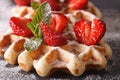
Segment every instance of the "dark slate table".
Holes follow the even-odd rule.
[[[118,0],[90,0],[102,11],[103,15],[103,19],[105,22],[107,26],[107,31],[104,37],[107,42],[111,47],[113,51],[113,58],[108,61],[108,65],[104,70],[98,71],[89,71],[85,72],[82,76],[76,77],[73,76],[62,72],[59,72],[43,78],[37,75],[35,71],[34,70],[29,72],[30,73],[25,72],[17,65],[11,65],[6,62],[5,62],[3,57],[0,57],[0,80],[120,80],[120,4],[119,6],[120,1]],[[9,27],[9,19],[12,14],[11,10],[14,6],[14,2],[13,4],[12,0],[0,0],[0,32],[5,32]]]

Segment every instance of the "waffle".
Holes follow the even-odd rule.
[[[51,47],[43,44],[40,46],[44,48],[45,49],[39,48],[43,50],[39,50],[43,52],[37,54],[40,54],[37,56],[41,56],[39,58],[35,60],[35,58],[31,58],[32,53],[33,54],[35,53],[33,52],[28,52],[24,51],[23,54],[22,52],[18,58],[18,62],[23,69],[27,70],[31,69],[29,67],[35,66],[34,67],[37,73],[41,76],[46,76],[53,71],[55,70],[53,69],[65,69],[67,70],[72,74],[76,76],[77,76],[83,73],[85,69],[85,67],[84,63],[80,60],[79,59],[77,56],[70,52],[69,52],[65,49],[67,46],[68,45],[64,46],[63,47],[65,48],[59,47]],[[25,64],[27,63],[25,62],[29,62],[25,59],[28,58],[31,60],[30,66],[29,63]],[[25,58],[24,59],[24,60],[21,59]],[[31,54],[31,55],[27,55],[30,54]],[[68,57],[70,58],[65,58]],[[27,68],[29,69],[26,69]]]
[[[25,6],[15,6],[12,11],[14,16],[19,17],[33,18],[33,17],[35,13],[35,9],[34,11],[31,7]],[[102,14],[100,10],[91,2],[88,2],[87,10],[86,8],[85,11],[87,11],[93,14],[99,18],[102,18]],[[58,11],[66,14],[70,14],[68,13],[73,14],[75,14],[73,13],[77,10],[69,10],[67,7],[66,9],[66,5],[65,7],[63,3],[62,2],[63,7],[61,11]]]
[[[68,44],[67,44],[63,46],[52,46],[46,45],[43,41],[37,50],[27,51],[24,48],[24,42],[28,40],[28,38],[19,36],[14,34],[13,33],[11,30],[6,33],[0,33],[0,56],[3,56],[6,61],[10,64],[18,64],[21,68],[23,70],[27,72],[33,70],[34,68],[38,75],[43,76],[47,76],[54,72],[62,70],[75,76],[79,76],[85,72],[87,70],[100,70],[105,68],[107,64],[107,60],[109,60],[112,56],[112,51],[108,44],[102,39],[99,43],[98,45],[93,45],[89,46],[82,44],[78,43],[76,39],[75,34],[72,28],[76,21],[82,18],[84,18],[91,21],[92,20],[95,18],[101,18],[101,13],[93,4],[89,2],[88,7],[89,5],[89,8],[85,10],[79,10],[73,11],[64,15],[68,16],[67,17],[69,21],[68,25],[64,31],[63,30],[63,35],[68,38]],[[16,12],[18,17],[25,17],[32,18],[35,12],[36,11],[33,11],[31,7],[27,7],[23,6],[25,7],[16,7],[17,11],[14,9]],[[94,11],[94,15],[93,13]]]
[[[32,7],[24,6],[15,6],[12,10],[14,16],[17,17],[22,17],[33,18],[34,14],[35,14],[35,10],[32,9]]]
[[[2,54],[7,62],[11,64],[16,64],[18,63],[21,68],[25,71],[29,71],[33,69],[35,69],[38,74],[38,75],[42,76],[46,76],[53,72],[57,70],[65,70],[65,71],[70,73],[75,76],[77,76],[81,75],[84,71],[89,70],[100,70],[104,68],[107,64],[107,60],[111,58],[112,54],[112,52],[108,44],[103,41],[100,42],[99,45],[97,45],[87,46],[83,44],[79,44],[78,42],[74,41],[69,41],[69,43],[67,45],[55,47],[49,46],[43,43],[41,44],[37,50],[29,51],[29,52],[24,49],[23,44],[27,39],[23,37],[20,37],[11,33],[7,34],[2,35],[2,40],[0,40],[0,45],[2,51],[3,48],[7,48],[4,51],[4,55],[2,52]],[[8,44],[7,42],[9,41],[13,43]],[[5,42],[4,44],[3,41]],[[16,38],[13,38],[14,37]],[[2,47],[3,46],[5,47]]]

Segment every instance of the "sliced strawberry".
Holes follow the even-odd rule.
[[[83,9],[87,7],[88,1],[89,0],[68,0],[68,6],[69,8],[74,10]]]
[[[62,33],[63,29],[64,30],[68,23],[68,19],[67,18],[64,14],[56,12],[53,12],[51,21],[50,26],[51,28],[60,33]]]
[[[66,38],[61,35],[63,34],[58,33],[52,29],[47,25],[43,22],[40,22],[40,24],[42,31],[44,39],[44,42],[49,45],[52,46],[61,46],[67,44],[67,39]]]
[[[15,3],[20,6],[29,6],[31,4],[31,0],[14,0]]]
[[[48,1],[49,5],[50,3],[51,8],[53,11],[57,11],[61,10],[62,7],[60,6],[59,1],[60,0],[40,0],[41,4],[42,3],[46,1]]]
[[[33,20],[21,17],[11,17],[9,22],[10,26],[12,29],[14,33],[15,34],[20,36],[29,37],[33,34],[32,33],[31,30],[27,27],[27,23],[32,21]]]
[[[81,20],[75,23],[74,29],[76,36],[78,40],[78,42],[88,45],[94,45],[98,44],[101,39],[103,36],[106,30],[106,26],[105,26],[104,22],[98,19],[94,19],[93,21],[88,21],[84,19],[81,19]]]

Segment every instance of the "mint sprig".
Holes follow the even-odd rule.
[[[33,38],[28,40],[28,41],[25,42],[24,46],[27,51],[36,50],[42,42],[42,39],[41,38],[37,38],[33,37]]]
[[[41,35],[41,31],[39,23],[42,21],[49,25],[51,16],[51,10],[50,5],[46,2],[41,4],[40,4],[38,8],[34,17],[33,18],[32,22],[27,24],[30,29],[33,33],[35,37],[40,37]]]
[[[44,3],[39,3],[39,7],[36,9],[36,13],[33,18],[32,22],[27,24],[28,28],[31,30],[34,35],[34,38],[31,39],[25,42],[24,47],[27,51],[34,50],[38,48],[43,40],[43,37],[40,26],[40,22],[42,21],[49,25],[50,24],[51,14],[51,9],[50,5],[46,2]],[[38,6],[38,2],[36,5]],[[35,6],[35,3],[34,4]]]
[[[31,2],[31,6],[33,9],[37,9],[40,5],[40,2],[34,1]]]

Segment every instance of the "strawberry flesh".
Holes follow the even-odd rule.
[[[27,27],[27,23],[32,21],[33,20],[21,17],[11,17],[9,21],[10,26],[12,29],[14,33],[15,34],[20,36],[29,37],[33,34],[32,33],[31,30]]]
[[[88,1],[89,0],[68,0],[68,7],[71,9],[76,10],[81,9],[85,9],[87,7]]]
[[[67,42],[68,42],[66,38],[61,35],[63,34],[58,33],[52,29],[47,25],[43,22],[40,22],[40,25],[42,30],[44,41],[45,43],[51,46],[61,46],[67,44]]]
[[[31,0],[14,0],[15,3],[19,6],[29,6],[31,4]]]
[[[67,18],[64,14],[56,12],[53,12],[51,21],[50,26],[51,28],[59,33],[63,33],[62,32],[66,27],[68,23],[68,19]]]
[[[46,1],[50,4],[52,10],[55,11],[60,11],[62,8],[59,3],[59,0],[40,0],[41,4],[42,3]]]
[[[85,44],[88,45],[94,45],[98,44],[102,37],[103,37],[106,30],[106,26],[105,26],[104,22],[98,19],[94,19],[93,21],[89,21],[84,19],[83,19],[79,20],[79,21],[75,23],[74,30],[79,43]]]

